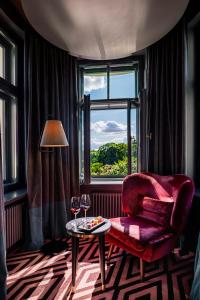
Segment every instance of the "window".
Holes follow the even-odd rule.
[[[80,71],[82,92],[81,90],[82,99],[80,116],[82,124],[80,138],[82,147],[80,151],[80,167],[81,179],[86,183],[97,180],[108,179],[110,180],[122,178],[128,174],[133,173],[138,171],[139,148],[139,101],[137,97],[138,93],[138,64],[132,63],[122,64],[115,64],[87,66],[83,66]]]
[[[18,176],[17,141],[17,112],[18,92],[16,71],[17,69],[16,65],[17,63],[17,47],[15,43],[6,35],[0,31],[0,122],[1,134],[2,156],[2,167],[4,184],[8,185],[16,183]]]

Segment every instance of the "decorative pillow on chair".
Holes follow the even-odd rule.
[[[152,221],[164,227],[169,227],[171,215],[174,203],[174,201],[172,200],[162,201],[158,199],[148,198],[150,197],[143,197],[145,198],[139,200],[138,202],[138,206],[136,216],[144,219]]]

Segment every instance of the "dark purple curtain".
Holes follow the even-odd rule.
[[[76,81],[76,60],[64,51],[55,47],[43,39],[35,33],[30,33],[27,37],[28,63],[28,104],[29,108],[28,123],[28,154],[27,174],[29,209],[29,244],[31,248],[38,248],[42,245],[44,238],[54,238],[65,235],[65,228],[71,195],[78,193],[79,189],[78,162],[78,139]],[[47,118],[57,119],[61,120],[69,142],[69,147],[57,149],[52,153],[41,153],[39,150],[40,139],[44,124]]]
[[[185,52],[185,29],[184,22],[182,19],[172,31],[159,41],[151,46],[147,50],[147,87],[146,100],[147,112],[146,117],[148,118],[145,135],[146,135],[146,143],[145,147],[148,151],[145,155],[146,159],[146,167],[143,166],[143,169],[163,175],[179,173],[184,172],[184,106],[184,84]]]
[[[5,233],[5,208],[3,188],[2,169],[2,162],[1,143],[1,133],[0,135],[0,230],[1,228],[0,233],[0,299],[2,300],[6,299],[6,280],[7,276],[6,257],[6,252]]]

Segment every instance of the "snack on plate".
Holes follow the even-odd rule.
[[[102,222],[103,222],[104,218],[103,220],[102,216],[97,216],[99,217],[96,217],[93,219],[88,223],[87,224],[87,228],[90,229],[99,224]]]

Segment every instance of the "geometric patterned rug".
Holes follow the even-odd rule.
[[[74,294],[70,293],[71,275],[71,239],[66,239],[67,249],[58,255],[52,256],[47,255],[39,251],[25,251],[22,249],[17,249],[11,252],[7,258],[7,263],[9,274],[7,282],[7,286],[8,300],[19,300],[23,299],[34,300],[47,300],[88,299],[101,300],[105,299],[114,300],[184,300],[189,298],[190,289],[193,277],[194,255],[190,254],[181,256],[178,250],[174,253],[165,258],[151,264],[145,263],[145,278],[144,282],[140,282],[139,265],[139,260],[131,255],[126,253],[116,246],[109,263],[106,268],[106,287],[104,291],[101,290],[100,271],[99,265],[98,240],[80,240],[79,253],[79,266],[76,279],[76,290]],[[108,250],[108,245],[106,245],[106,255]]]

